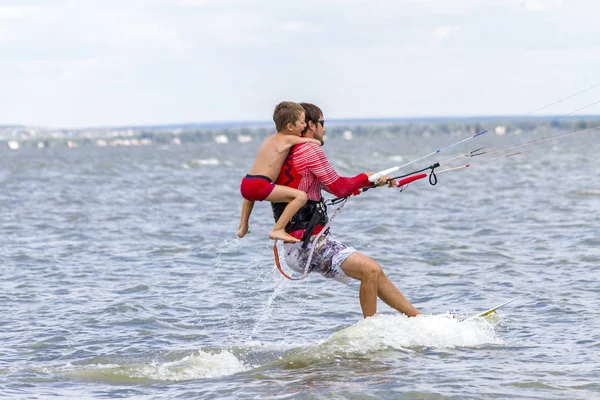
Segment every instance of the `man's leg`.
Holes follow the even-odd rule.
[[[358,252],[353,252],[340,266],[346,275],[350,277],[361,281],[359,294],[359,298],[364,317],[375,315],[377,307],[377,299],[378,295],[387,305],[409,316],[414,316],[420,313],[402,294],[390,280],[386,277],[381,268],[374,260]]]
[[[377,308],[378,281],[382,272],[380,266],[370,258],[358,252],[353,252],[340,266],[346,275],[350,277],[361,281],[359,292],[359,299],[364,318],[375,315]]]
[[[379,280],[378,293],[378,297],[382,299],[387,305],[409,316],[415,316],[422,313],[410,303],[399,290],[387,277],[382,270],[382,275]]]

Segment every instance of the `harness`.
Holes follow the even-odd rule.
[[[277,247],[277,241],[273,244],[273,249],[276,265],[281,274],[286,278],[290,280],[302,280],[306,278],[310,271],[310,267],[314,252],[316,248],[316,244],[323,235],[327,235],[329,231],[329,227],[341,209],[345,204],[348,197],[346,197],[337,208],[332,217],[328,219],[327,214],[327,207],[323,198],[319,201],[312,201],[313,205],[307,206],[314,209],[313,213],[306,224],[308,213],[302,213],[303,221],[296,221],[302,225],[306,225],[306,230],[301,239],[303,243],[302,248],[306,249],[314,231],[316,226],[324,224],[323,229],[312,239],[313,245],[310,250],[308,259],[302,275],[297,277],[292,277],[285,273],[281,267]],[[277,215],[276,210],[272,203],[274,215],[280,216],[282,211],[281,206],[277,207]],[[295,229],[289,230],[286,226],[286,231],[291,232]]]
[[[327,214],[327,205],[326,207],[323,197],[321,200],[317,201],[308,200],[304,206],[295,214],[285,228],[285,231],[288,233],[299,230],[306,229],[301,239],[303,243],[303,248],[306,249],[311,236],[318,225],[326,225],[329,220]],[[283,212],[288,203],[271,203],[274,219],[277,221]]]
[[[333,218],[329,220],[327,214],[327,207],[322,197],[319,201],[308,200],[306,204],[295,214],[285,228],[285,231],[289,233],[301,229],[306,229],[301,239],[303,243],[301,248],[306,249],[314,231],[319,224],[325,227],[323,229],[315,239],[315,241],[329,230],[329,224]],[[309,268],[315,248],[314,245],[311,249],[307,263],[304,269],[304,273],[298,277],[293,277],[285,273],[281,267],[276,242],[274,243],[273,248],[276,265],[281,274],[286,278],[290,280],[303,280],[308,276]],[[271,203],[275,220],[278,220],[288,203]]]

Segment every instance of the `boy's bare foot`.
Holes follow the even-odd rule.
[[[290,235],[282,229],[283,230],[272,230],[269,235],[269,238],[273,240],[280,240],[284,242],[291,242],[293,243],[298,242],[301,240],[294,238],[294,237]]]
[[[238,231],[237,236],[240,238],[244,237],[249,231],[249,227],[247,226],[244,227],[240,226]]]

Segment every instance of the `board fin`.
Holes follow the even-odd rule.
[[[461,322],[472,320],[476,318],[484,318],[491,315],[495,313],[497,309],[514,301],[520,298],[520,296],[517,296],[492,308],[472,316],[468,318],[462,320]]]

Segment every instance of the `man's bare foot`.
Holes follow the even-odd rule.
[[[273,240],[280,240],[284,242],[291,242],[295,243],[300,241],[301,240],[297,239],[290,235],[282,229],[283,230],[272,230],[269,235],[269,238]]]
[[[240,238],[244,237],[249,231],[249,227],[247,226],[244,227],[240,226],[238,231],[237,236]]]

